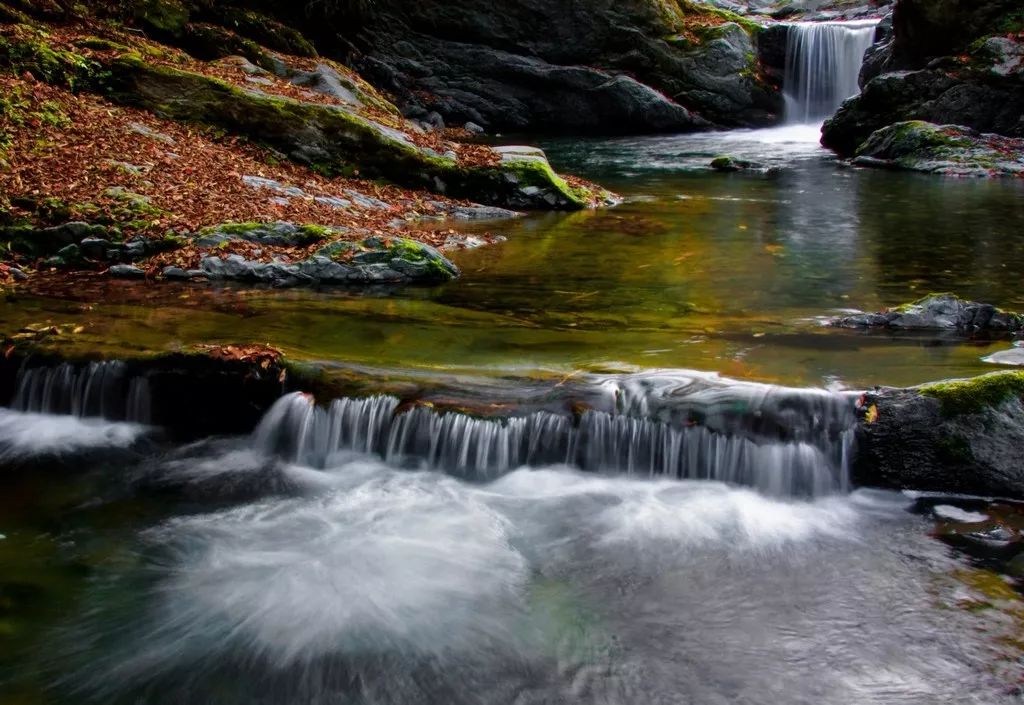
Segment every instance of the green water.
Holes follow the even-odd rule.
[[[617,208],[565,215],[535,215],[515,221],[458,226],[507,235],[506,243],[452,255],[465,276],[445,286],[378,292],[251,291],[184,286],[87,282],[63,298],[22,297],[3,306],[0,323],[7,331],[28,323],[75,322],[87,327],[71,344],[110,352],[180,348],[196,343],[260,342],[279,346],[294,356],[392,368],[463,369],[485,372],[668,367],[719,371],[725,375],[798,385],[903,385],[992,370],[979,358],[1010,346],[1007,341],[966,341],[934,335],[870,334],[824,328],[821,320],[843,308],[874,310],[946,290],[1009,309],[1024,309],[1020,273],[1024,267],[1024,185],[1016,181],[973,181],[852,169],[838,164],[803,135],[765,132],[547,144],[556,166],[599,180],[626,197]],[[702,168],[714,154],[726,151],[784,167],[778,175],[721,175]]]

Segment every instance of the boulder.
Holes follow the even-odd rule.
[[[982,132],[1024,138],[1024,50],[1021,43],[1024,20],[1017,0],[984,0],[969,3],[958,0],[897,0],[893,11],[893,37],[870,50],[861,73],[863,91],[846,102],[823,129],[822,143],[843,156],[851,156],[871,134],[895,122],[925,121],[941,125],[958,125]]]
[[[340,106],[306,102],[267,94],[255,89],[244,90],[221,80],[167,66],[152,66],[133,53],[109,59],[105,67],[110,73],[104,84],[112,100],[148,109],[166,118],[206,122],[273,146],[295,160],[328,172],[344,173],[357,166],[363,176],[384,178],[408,187],[423,187],[457,198],[467,198],[490,205],[520,209],[579,209],[590,205],[594,195],[582,187],[571,187],[554,173],[549,164],[530,160],[515,160],[496,166],[465,165],[448,156],[439,156],[417,146],[408,134]]]
[[[761,126],[775,123],[784,108],[778,86],[762,80],[756,47],[759,25],[728,11],[694,3],[664,3],[656,0],[518,0],[502,5],[500,13],[485,0],[458,0],[446,3],[412,3],[401,0],[377,0],[356,41],[360,73],[395,95],[407,116],[438,112],[448,124],[476,123],[494,131],[634,133],[696,130],[712,126]]]
[[[881,328],[899,330],[939,330],[969,333],[984,331],[1002,333],[1024,331],[1024,315],[1002,311],[992,305],[963,300],[952,294],[944,293],[929,295],[917,301],[878,313],[855,314],[833,320],[830,325],[846,328]]]
[[[1024,465],[1020,461],[1020,449],[1024,447],[1024,372],[998,372],[967,380],[953,380],[907,389],[880,388],[865,394],[860,403],[862,415],[858,430],[858,451],[854,467],[854,479],[858,484],[903,489],[1019,498],[1024,498]]]
[[[993,134],[982,134],[969,128],[950,125],[942,126],[919,121],[897,123],[876,131],[857,149],[854,164],[861,166],[879,167],[958,176],[984,177],[999,176],[1024,176],[1024,139],[1005,137]]]

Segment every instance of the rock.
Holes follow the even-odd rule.
[[[456,206],[450,210],[450,216],[459,220],[500,220],[516,218],[520,216],[520,213],[506,209],[497,208],[485,206]]]
[[[546,165],[528,169],[520,161],[500,166],[465,166],[452,159],[437,158],[414,144],[407,133],[356,114],[343,106],[304,102],[250,90],[243,90],[213,78],[167,66],[150,65],[134,54],[109,59],[103,69],[109,73],[107,96],[114,101],[149,109],[167,118],[210,123],[267,144],[287,154],[291,158],[329,172],[350,170],[354,165],[368,178],[385,178],[404,186],[433,188],[455,198],[465,198],[501,207],[550,209],[578,209],[588,206],[593,194],[569,186]],[[528,199],[505,178],[509,175],[540,189],[537,198]]]
[[[162,271],[162,276],[167,279],[180,280],[187,280],[191,278],[188,272],[181,268],[174,266],[167,266]]]
[[[1002,333],[1024,330],[1024,315],[1002,311],[991,305],[961,300],[953,294],[931,294],[919,300],[882,312],[847,316],[831,321],[831,325],[846,328],[881,328],[911,330],[943,330],[967,333],[986,331]]]
[[[332,67],[326,64],[318,64],[313,71],[299,71],[294,73],[290,79],[293,84],[306,87],[321,94],[327,95],[348,105],[359,107],[373,102],[366,97],[362,88],[350,78],[342,75]]]
[[[455,278],[459,273],[458,269],[435,248],[408,240],[397,238],[386,240],[372,236],[361,242],[335,241],[325,246],[314,256],[298,263],[258,262],[233,254],[225,257],[207,256],[202,259],[201,268],[203,275],[211,279],[224,279],[254,282],[280,287],[290,287],[308,285],[354,285],[378,283],[438,282]]]
[[[121,264],[110,267],[109,272],[110,276],[120,278],[142,279],[146,277],[145,272],[141,269],[132,265]]]
[[[127,126],[131,131],[167,145],[173,145],[176,143],[174,138],[162,133],[156,131],[141,123],[136,122],[132,122]]]
[[[710,167],[716,171],[725,172],[735,172],[743,170],[766,171],[767,167],[760,163],[742,159],[728,155],[715,157],[710,163]]]
[[[277,181],[270,179],[256,176],[244,175],[241,177],[244,184],[252,188],[268,190],[291,197],[297,197],[301,198],[306,196],[305,191],[300,188],[293,186],[287,186]]]
[[[437,111],[431,111],[426,116],[424,120],[425,124],[436,130],[444,130],[446,126],[444,119]]]
[[[0,227],[0,240],[6,243],[10,251],[30,257],[42,257],[56,254],[68,245],[77,244],[88,238],[103,238],[109,235],[106,227],[80,222],[70,222],[61,225],[44,228],[38,228],[30,226],[20,226]]]
[[[109,240],[102,238],[93,238],[89,237],[82,240],[79,245],[82,254],[85,258],[100,260],[107,259],[107,253],[115,247]]]
[[[485,133],[485,129],[481,126],[471,121],[465,123],[464,128],[466,131],[473,135],[482,135]]]
[[[966,380],[956,380],[907,389],[878,389],[866,394],[860,404],[864,413],[858,429],[858,451],[854,468],[854,479],[858,484],[929,491],[1018,498],[1024,498],[1024,467],[1019,460],[1024,442],[1024,372],[1001,372]]]
[[[823,128],[822,143],[843,156],[850,156],[875,132],[896,122],[925,121],[940,125],[958,125],[978,131],[1012,137],[1024,137],[1024,103],[1022,49],[1017,33],[1024,29],[1016,0],[982,0],[970,4],[952,0],[897,0],[894,11],[892,40],[870,51],[862,73],[863,89],[860,95],[847,101]]]
[[[16,281],[24,281],[29,279],[29,275],[19,268],[12,266],[8,266],[8,272],[12,278]]]
[[[371,20],[356,40],[363,54],[359,67],[365,76],[398,96],[403,109],[416,107],[440,113],[448,124],[481,123],[493,131],[530,131],[586,133],[640,133],[705,129],[711,125],[748,126],[773,124],[784,108],[778,88],[761,79],[754,36],[758,26],[740,16],[695,3],[666,6],[647,0],[521,0],[503,5],[500,13],[484,0],[457,0],[447,3],[411,3],[400,0],[377,0]]]
[[[983,177],[1000,176],[1024,176],[1024,139],[1010,138],[992,134],[981,134],[969,128],[951,125],[942,126],[918,121],[910,121],[893,124],[875,132],[857,149],[854,163],[860,166],[878,167],[957,176]]]
[[[1006,350],[997,352],[982,359],[982,361],[991,364],[1017,366],[1024,366],[1024,347],[1019,346]]]
[[[237,240],[269,246],[289,247],[294,246],[305,246],[347,232],[347,228],[310,225],[299,225],[289,222],[280,221],[272,223],[229,223],[204,229],[196,236],[196,243],[199,247],[212,248],[233,240]]]

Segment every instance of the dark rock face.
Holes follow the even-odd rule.
[[[912,303],[877,313],[858,314],[841,318],[831,322],[834,326],[848,328],[883,328],[907,330],[945,330],[963,333],[971,333],[981,331],[1004,332],[1016,332],[1024,329],[1024,316],[998,310],[994,305],[965,301],[951,294],[934,294]]]
[[[824,127],[822,143],[843,156],[851,156],[874,131],[896,122],[919,120],[944,125],[961,125],[979,131],[1024,138],[1024,49],[1018,36],[1024,25],[1017,0],[987,0],[969,3],[961,0],[898,0],[894,10],[892,39],[869,52],[862,73],[863,92],[846,103]]]
[[[476,123],[490,130],[512,130],[594,132],[641,132],[702,129],[710,125],[763,125],[773,123],[782,110],[781,94],[758,78],[757,49],[747,29],[733,23],[702,27],[699,43],[682,35],[686,14],[700,11],[647,0],[516,0],[496,10],[493,3],[482,0],[462,0],[446,3],[411,3],[400,0],[379,0],[357,43],[365,52],[359,63],[363,75],[396,94],[407,115],[418,119],[435,110],[450,124]]]
[[[854,467],[854,481],[861,485],[1019,498],[1024,497],[1024,465],[1019,461],[1024,442],[1024,373],[1007,371],[969,380],[948,382],[910,389],[882,389],[866,394],[861,404],[866,413],[860,426],[857,460]]]

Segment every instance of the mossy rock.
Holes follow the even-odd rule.
[[[190,23],[184,27],[175,43],[192,56],[205,61],[217,60],[229,56],[242,56],[258,67],[271,71],[275,68],[275,62],[271,56],[262,46],[231,31],[215,25],[199,23]]]
[[[296,56],[311,57],[318,56],[315,47],[298,31],[258,12],[219,3],[213,3],[212,7],[204,9],[203,14],[224,27],[271,50]]]
[[[270,145],[325,174],[346,174],[357,168],[362,176],[382,178],[406,187],[423,187],[457,198],[468,198],[487,204],[514,208],[577,209],[587,207],[589,195],[573,188],[555,174],[546,160],[514,158],[498,166],[470,167],[458,164],[454,159],[433,155],[413,144],[405,134],[335,106],[304,102],[240,88],[215,78],[173,68],[148,64],[138,54],[113,58],[106,66],[110,77],[105,86],[108,96],[118,102],[148,109],[165,118],[209,123]]]
[[[917,389],[922,395],[936,399],[940,402],[944,416],[949,417],[980,413],[987,410],[994,410],[1004,403],[1013,399],[1024,399],[1024,370],[992,373],[974,378],[942,381],[922,386]]]
[[[177,0],[132,0],[134,18],[147,28],[159,35],[167,35],[177,37],[183,34],[191,16],[190,8]]]
[[[99,64],[82,55],[72,51],[54,48],[49,42],[48,36],[43,32],[21,24],[17,35],[0,36],[0,68],[16,74],[29,73],[38,79],[50,84],[65,87],[74,90],[91,88],[102,78]]]

